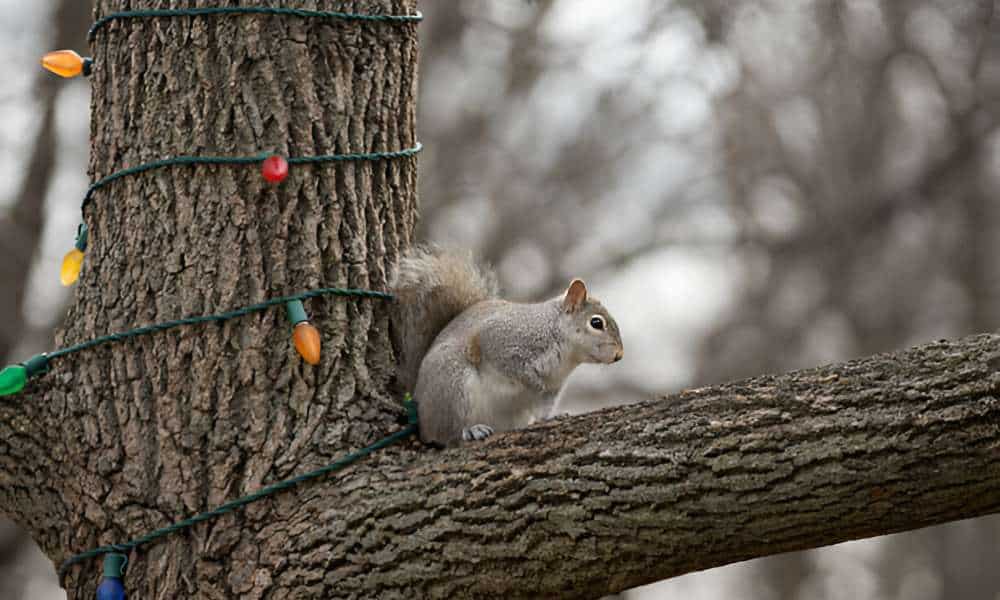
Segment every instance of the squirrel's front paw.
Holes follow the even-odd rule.
[[[463,430],[462,436],[465,441],[477,441],[485,439],[494,434],[494,428],[481,424],[477,424]]]

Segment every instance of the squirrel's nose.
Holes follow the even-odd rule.
[[[615,355],[613,361],[613,362],[617,362],[621,360],[623,357],[623,349],[619,349]]]

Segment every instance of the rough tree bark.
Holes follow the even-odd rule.
[[[553,422],[445,453],[410,444],[387,450],[327,481],[309,485],[134,553],[126,581],[132,598],[350,598],[595,597],[679,574],[752,557],[907,529],[1000,510],[1000,336],[982,336],[824,368],[686,392],[660,401]],[[385,393],[392,371],[383,305],[335,300],[310,302],[313,319],[324,331],[324,363],[312,370],[294,356],[280,310],[214,327],[184,329],[102,349],[62,362],[26,394],[0,403],[0,510],[28,527],[54,561],[93,545],[126,540],[332,458],[392,431],[399,406]],[[88,215],[93,237],[82,281],[61,342],[192,313],[211,312],[318,285],[384,286],[387,268],[408,242],[414,219],[414,164],[399,162],[298,169],[278,191],[265,188],[252,168],[203,168],[158,172],[126,180],[103,192]],[[296,155],[412,146],[416,33],[408,28],[247,17],[123,25],[102,34],[96,47],[93,176],[145,160],[184,153],[256,153],[264,146]],[[99,561],[73,570],[67,582],[70,598],[90,598],[100,575]],[[320,7],[373,12],[413,11],[413,1],[322,2]],[[124,0],[102,0],[100,13],[123,7]]]
[[[315,552],[300,557],[325,575],[315,581],[317,597],[384,598],[594,598],[692,571],[766,555],[901,531],[1000,511],[1000,335],[984,335],[815,369],[688,391],[656,401],[555,421],[457,450],[384,453],[328,488],[331,500],[299,514]],[[294,573],[273,580],[283,594],[293,589]]]

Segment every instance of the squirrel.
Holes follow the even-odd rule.
[[[585,282],[574,278],[563,295],[538,303],[516,303],[500,299],[497,275],[492,270],[478,266],[469,252],[418,246],[403,257],[390,277],[390,289],[396,298],[391,317],[398,362],[397,382],[404,390],[412,390],[418,408],[420,438],[426,443],[439,446],[484,439],[494,433],[517,429],[551,417],[555,401],[567,377],[581,363],[614,363],[623,358],[623,344],[617,323],[599,301],[589,296]]]

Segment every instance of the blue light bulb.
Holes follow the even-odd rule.
[[[125,600],[126,596],[124,586],[121,579],[105,577],[102,581],[97,590],[96,596],[97,600]]]
[[[104,576],[97,590],[96,597],[97,600],[126,600],[125,589],[121,579],[128,560],[127,556],[120,554],[107,554],[104,558]]]

